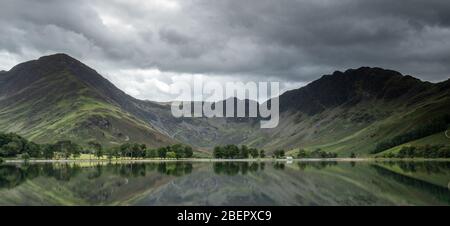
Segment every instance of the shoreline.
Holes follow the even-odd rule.
[[[115,159],[110,160],[106,159],[53,159],[49,160],[45,159],[30,159],[26,161],[21,159],[4,159],[3,164],[12,163],[20,163],[22,164],[26,162],[29,163],[73,163],[98,162],[133,163],[141,163],[164,162],[285,162],[289,163],[298,162],[375,162],[380,161],[384,162],[391,161],[450,161],[450,159],[444,159],[406,158],[401,159],[397,158],[326,158],[322,159],[316,158],[292,159],[274,159],[270,158],[258,159],[218,159],[198,158],[193,159],[119,159],[115,160]]]

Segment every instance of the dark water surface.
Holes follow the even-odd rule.
[[[0,165],[0,205],[450,205],[450,162],[422,161],[414,162],[236,162],[169,162],[121,164],[77,163],[65,164],[61,163]]]

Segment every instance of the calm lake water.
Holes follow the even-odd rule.
[[[0,205],[442,205],[450,205],[450,162],[427,162],[422,162],[239,162],[172,162],[121,164],[76,163],[64,164],[9,164],[0,166]]]

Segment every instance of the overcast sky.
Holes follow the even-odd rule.
[[[69,1],[53,0],[0,0],[0,70],[8,70],[17,63],[57,52],[64,52],[88,64],[129,94],[141,99],[165,101],[171,98],[167,93],[166,85],[177,79],[185,79],[193,75],[202,75],[206,78],[221,82],[230,81],[280,81],[283,90],[296,88],[333,71],[364,66],[375,66],[392,69],[430,81],[441,81],[450,78],[450,1],[446,0],[276,0],[151,0],[144,1],[132,0],[73,0]]]

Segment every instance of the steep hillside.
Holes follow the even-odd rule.
[[[46,142],[64,139],[70,139],[82,142],[96,139],[106,144],[122,143],[128,141],[137,141],[152,145],[159,145],[176,142],[182,142],[207,149],[217,144],[236,143],[242,142],[245,138],[244,134],[251,133],[247,120],[228,118],[205,119],[199,118],[176,118],[171,115],[170,105],[149,101],[144,101],[133,98],[119,89],[95,71],[77,60],[65,54],[55,54],[17,65],[8,72],[0,73],[0,131],[11,132],[16,132],[36,142]]]
[[[107,145],[129,141],[137,141],[156,146],[175,142],[159,132],[149,124],[131,114],[122,108],[119,103],[127,101],[122,96],[128,97],[122,92],[114,93],[119,90],[94,71],[75,59],[63,54],[58,54],[45,57],[18,65],[7,72],[1,75],[0,86],[0,131],[15,132],[37,142],[47,142],[65,139],[70,139],[84,143],[91,140],[97,140]]]
[[[285,93],[280,98],[280,107],[282,111],[280,126],[275,129],[264,131],[249,140],[248,144],[257,144],[268,149],[283,148],[290,150],[296,150],[300,148],[313,149],[320,148],[324,150],[336,152],[344,156],[352,152],[366,154],[373,149],[379,143],[428,123],[433,119],[449,113],[450,105],[450,90],[447,82],[435,84],[421,81],[410,76],[404,76],[397,72],[375,68],[364,68],[333,73],[313,82],[305,87]]]

